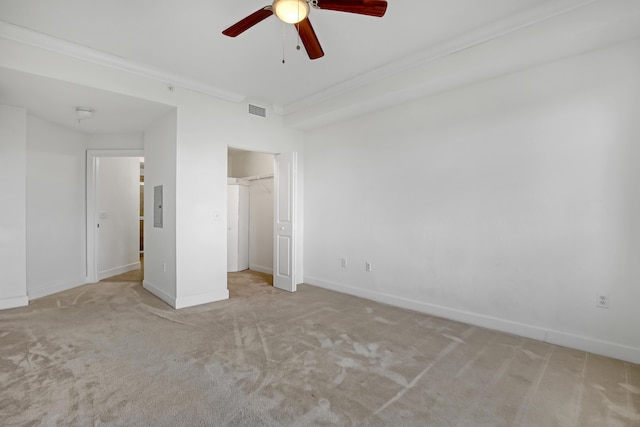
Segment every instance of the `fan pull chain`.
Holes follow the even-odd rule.
[[[286,28],[284,23],[283,21],[282,30],[282,64],[285,64],[285,38]]]
[[[298,39],[296,49],[299,50],[301,49],[300,44],[300,34],[299,30],[300,16],[300,7],[298,3],[297,7],[298,17],[298,21],[295,25],[297,32]]]

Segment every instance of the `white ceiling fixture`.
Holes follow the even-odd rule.
[[[272,8],[276,16],[285,23],[294,24],[298,23],[306,18],[309,12],[309,6],[307,2],[300,0],[275,0],[273,3]]]
[[[76,110],[76,116],[79,124],[82,120],[92,119],[94,115],[95,111],[95,110],[89,107],[76,107],[75,112]]]

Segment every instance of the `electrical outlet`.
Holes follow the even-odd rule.
[[[366,261],[365,264],[365,271],[370,272],[372,271],[372,266],[370,262]]]
[[[606,294],[602,293],[598,293],[597,295],[596,306],[602,308],[609,308],[609,296]]]
[[[346,258],[341,258],[341,266],[342,268],[346,268],[348,264]]]

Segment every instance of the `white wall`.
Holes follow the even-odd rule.
[[[27,128],[26,214],[27,226],[27,291],[30,299],[42,297],[87,283],[86,254],[86,148],[102,148],[106,149],[123,148],[133,149],[142,146],[140,133],[122,134],[90,135],[74,131],[28,114]]]
[[[27,137],[26,209],[27,231],[27,287],[30,300],[36,298],[71,288],[86,283],[85,218],[85,147],[89,136],[29,115]]]
[[[640,44],[639,40],[454,90],[310,132],[305,148],[305,282],[439,315],[640,363],[640,311],[637,306],[640,296],[640,171],[638,167],[640,130]],[[608,293],[610,309],[596,308],[596,292]],[[365,261],[372,262],[372,272],[364,272]],[[341,268],[340,257],[347,257],[348,268]]]
[[[28,304],[26,280],[26,198],[25,194],[27,113],[25,109],[0,105],[0,268],[2,275],[0,282],[0,309],[23,306]]]
[[[272,154],[249,151],[229,150],[229,172],[228,177],[241,178],[262,175],[274,174],[274,158]]]
[[[100,157],[97,162],[96,197],[96,209],[100,226],[97,230],[97,267],[99,280],[140,268],[139,241],[140,224],[139,220],[140,214],[140,162],[138,157]]]
[[[169,304],[175,307],[176,301],[176,216],[175,185],[176,119],[176,111],[172,111],[156,122],[149,126],[145,132],[145,186],[144,205],[145,219],[144,224],[145,262],[144,287]],[[163,186],[163,228],[154,227],[154,190],[156,186]]]
[[[87,149],[97,149],[101,150],[108,149],[115,149],[113,150],[124,149],[128,150],[133,149],[144,149],[144,132],[129,132],[126,133],[90,134],[88,140],[87,145]]]
[[[233,166],[234,154],[232,151],[228,150],[227,157],[227,176],[230,177],[235,177],[233,170]]]

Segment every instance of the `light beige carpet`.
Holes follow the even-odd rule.
[[[327,426],[640,426],[640,366],[416,313],[308,286],[302,286],[292,295],[272,287],[261,274],[242,273],[229,275],[231,300],[175,311],[133,282],[101,282],[33,301],[29,307],[0,311],[0,425],[143,426]]]

